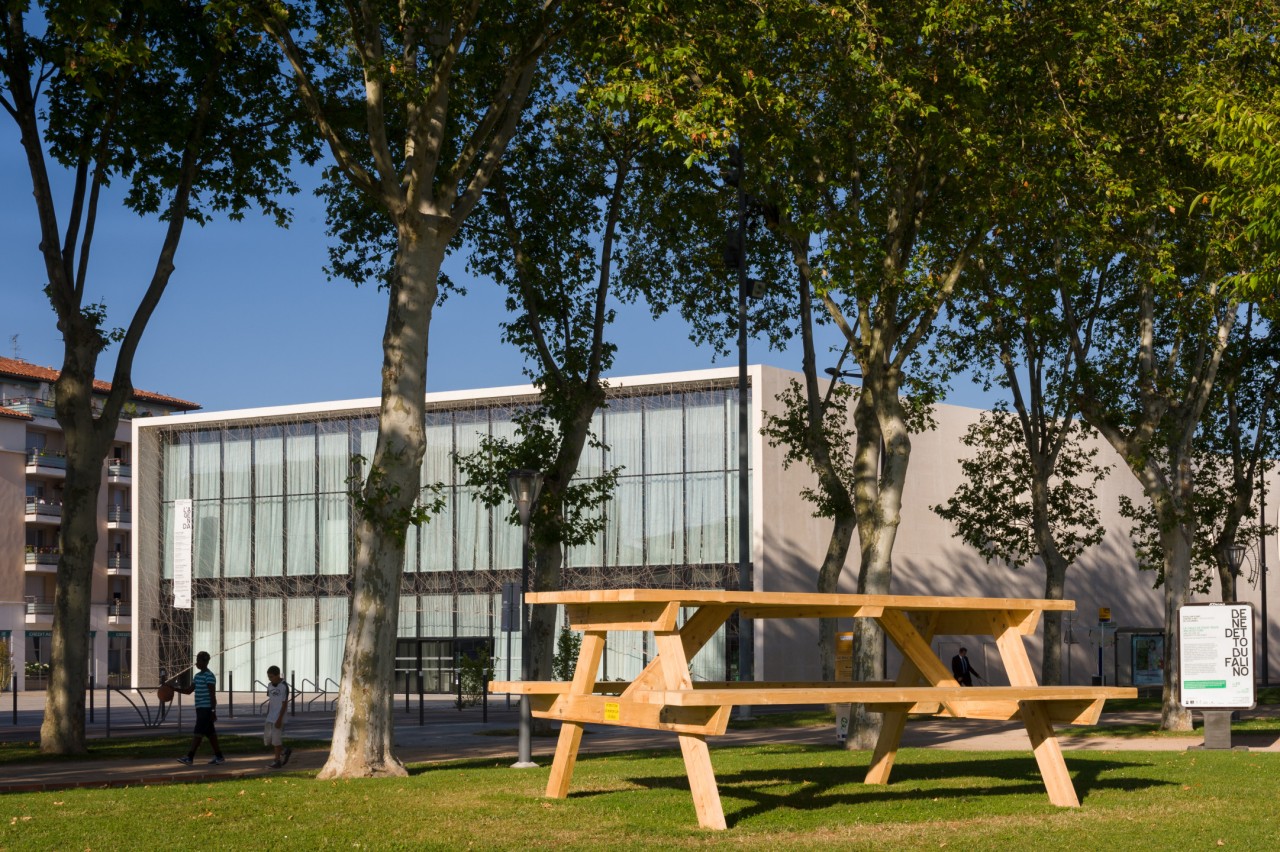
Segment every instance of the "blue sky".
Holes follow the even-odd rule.
[[[326,238],[322,203],[306,188],[293,202],[294,224],[286,230],[253,213],[242,222],[216,221],[204,227],[187,226],[168,289],[144,336],[133,370],[135,386],[199,403],[208,411],[378,396],[386,296],[375,287],[325,279]],[[0,113],[0,290],[4,293],[0,325],[0,354],[18,357],[56,369],[62,363],[62,344],[53,313],[41,289],[44,277],[28,173],[14,124]],[[452,277],[467,284],[468,296],[451,298],[435,312],[431,333],[427,389],[435,391],[524,384],[521,354],[501,342],[498,324],[506,314],[501,293],[489,281],[469,279],[457,258],[451,262]],[[90,302],[106,302],[110,325],[125,326],[150,276],[162,236],[161,222],[140,218],[107,198],[100,214],[89,280]],[[683,321],[669,317],[654,321],[643,306],[622,306],[611,334],[619,346],[614,376],[736,365],[736,356],[716,361],[712,350],[692,345]],[[798,370],[800,349],[779,353],[753,342],[749,360]],[[956,379],[949,401],[969,405],[985,404],[981,393],[966,379]],[[110,380],[114,350],[100,364],[99,377]],[[838,333],[830,331],[822,346],[838,346]],[[59,197],[61,216],[67,199]]]

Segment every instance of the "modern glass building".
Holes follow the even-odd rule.
[[[362,460],[373,455],[378,400],[152,419],[137,424],[136,603],[140,615],[135,667],[141,681],[186,669],[196,650],[209,650],[224,681],[247,691],[270,664],[278,664],[308,691],[337,688],[347,624],[354,526],[347,483],[362,474]],[[586,450],[579,474],[586,479],[617,467],[621,476],[597,538],[566,553],[564,587],[654,587],[735,588],[738,580],[737,375],[714,371],[666,380],[616,381],[592,428],[602,446]],[[401,589],[398,661],[401,690],[421,670],[427,691],[450,691],[457,653],[491,639],[498,672],[520,671],[518,632],[509,645],[501,628],[501,586],[520,580],[520,529],[508,522],[511,506],[486,507],[459,471],[458,458],[476,451],[484,438],[514,436],[513,414],[537,400],[527,388],[469,394],[438,394],[428,397],[423,482],[443,497],[443,510],[409,533]],[[721,634],[694,662],[699,677],[724,681],[737,661],[735,637]],[[630,678],[646,664],[652,637],[637,635],[632,646],[610,648],[604,676]],[[174,607],[174,564],[190,558],[192,608]],[[190,510],[190,557],[179,521]]]
[[[362,477],[361,458],[373,455],[378,399],[137,419],[133,420],[133,683],[140,687],[156,684],[162,666],[171,674],[188,669],[197,650],[209,650],[222,687],[248,691],[276,663],[307,693],[337,689],[347,624],[354,529],[347,482]],[[738,458],[736,369],[611,379],[607,405],[592,424],[603,447],[587,451],[579,476],[590,478],[620,467],[620,479],[597,538],[567,553],[563,588],[738,588]],[[444,510],[409,533],[401,586],[397,689],[435,691],[450,692],[458,656],[479,646],[492,649],[499,678],[520,671],[520,636],[502,631],[502,585],[520,580],[520,531],[508,522],[510,505],[486,508],[456,462],[486,438],[514,435],[513,414],[536,400],[532,387],[428,394],[423,483],[438,485]],[[893,593],[1035,598],[1044,595],[1043,567],[991,564],[954,537],[954,529],[929,508],[949,500],[962,480],[963,434],[981,411],[938,404],[931,431],[912,436],[911,462],[893,557]],[[804,465],[785,465],[785,448],[769,446],[760,434],[766,416],[796,374],[758,365],[749,369],[749,560],[754,590],[813,591],[832,528],[801,496],[815,481]],[[1125,671],[1113,632],[1095,630],[1097,609],[1109,609],[1114,622],[1135,636],[1162,625],[1163,603],[1148,574],[1137,570],[1119,498],[1141,499],[1141,488],[1109,449],[1100,446],[1100,460],[1113,468],[1095,490],[1108,536],[1080,557],[1068,572],[1066,595],[1078,603],[1067,624],[1066,668],[1076,684],[1096,676],[1101,642],[1107,682]],[[770,619],[754,625],[755,678],[780,682],[820,679],[816,623]],[[629,680],[647,663],[654,639],[640,632],[611,636],[600,677]],[[732,622],[695,657],[693,676],[701,681],[736,678],[737,624]],[[963,642],[989,684],[1005,682],[996,653],[975,637],[938,637],[934,650],[947,661]],[[175,567],[190,565],[190,608],[175,606]],[[840,591],[855,592],[859,553],[855,542],[841,578]],[[1241,583],[1241,596],[1261,603],[1261,590]],[[1028,649],[1038,659],[1038,635]]]

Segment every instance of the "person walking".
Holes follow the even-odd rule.
[[[269,682],[266,690],[268,702],[263,735],[264,744],[274,748],[274,761],[269,766],[274,769],[282,768],[289,760],[293,749],[283,746],[282,734],[290,693],[290,686],[283,681],[279,667],[272,665],[266,670]]]
[[[207,651],[200,651],[196,657],[196,667],[198,671],[192,680],[192,685],[188,687],[173,685],[175,690],[189,695],[194,694],[196,718],[191,748],[186,755],[177,759],[181,763],[190,767],[194,762],[194,758],[203,738],[207,737],[215,754],[208,765],[222,765],[225,759],[219,745],[215,728],[216,716],[216,677],[208,667],[210,655]]]
[[[972,676],[981,679],[981,675],[971,665],[967,655],[966,647],[960,647],[957,655],[952,658],[951,665],[953,674],[957,682],[962,686],[973,687]]]

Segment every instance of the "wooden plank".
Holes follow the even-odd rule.
[[[679,631],[685,659],[692,659],[733,612],[733,608],[728,606],[711,605],[699,607],[686,621]],[[664,688],[661,660],[656,656],[635,679],[623,695],[628,697],[646,690],[659,689]]]
[[[679,740],[696,812],[700,827],[715,830],[725,830],[727,826],[724,815],[707,744],[703,737],[691,735],[680,735]]]
[[[1040,772],[1051,802],[1061,807],[1079,807],[1079,801],[1046,708],[1042,702],[1026,701],[1020,711]],[[996,614],[992,615],[992,631],[1011,685],[1030,686],[1036,683],[1035,674],[1026,652],[1024,639],[1018,628],[1019,619],[1016,613]],[[1039,687],[1050,691],[1054,687]]]
[[[533,716],[569,723],[604,725],[704,735],[721,735],[726,730],[731,705],[667,706],[657,702],[642,700],[633,700],[618,696],[564,694],[548,698],[545,705],[533,707]]]
[[[581,741],[582,725],[569,720],[561,729],[545,794],[553,798],[563,798],[567,796]],[[594,685],[606,644],[605,634],[600,632],[589,632],[584,634],[580,648],[573,678],[570,686],[573,693],[583,694]],[[541,702],[536,715],[541,716],[551,708],[543,709]],[[561,696],[556,702],[572,697],[572,694]]]
[[[864,782],[870,784],[887,784],[894,764],[910,707],[899,705],[873,705],[886,708],[885,714]],[[909,688],[917,685],[923,677],[917,665],[908,656],[902,662],[895,685],[900,688]],[[912,626],[926,644],[931,641],[938,616],[937,612],[922,617],[918,616],[911,619]],[[937,712],[938,704],[932,702],[930,713]]]
[[[565,604],[565,616],[571,627],[581,631],[621,630],[638,631],[669,631],[675,629],[680,607],[678,601],[664,602],[634,602],[611,604],[595,603]]]
[[[583,729],[582,724],[566,723],[561,726],[551,771],[544,795],[549,798],[562,799],[567,798],[569,788],[576,762],[576,757],[579,752]]]
[[[991,613],[986,611],[962,612],[951,611],[940,613],[935,635],[989,635],[991,630]],[[1039,621],[1041,610],[1017,610],[1014,617],[1018,619],[1016,628],[1023,636],[1035,634]]]
[[[630,589],[539,592],[529,593],[526,600],[536,604],[576,604],[677,603],[687,606],[720,604],[764,610],[797,607],[819,613],[824,608],[850,608],[874,606],[904,610],[940,611],[955,610],[986,611],[1033,610],[1074,611],[1075,601],[1051,601],[1040,599],[957,597],[952,596],[828,594],[793,592],[746,592],[713,590]]]
[[[922,702],[943,703],[958,702],[980,704],[984,702],[1055,701],[1086,702],[1100,699],[1136,697],[1136,689],[1120,687],[1058,686],[1005,687],[917,686],[912,687],[884,686],[879,687],[834,685],[772,688],[765,684],[746,687],[710,688],[691,687],[635,693],[634,701],[672,706],[770,705],[848,703],[913,705]]]
[[[1022,717],[1030,738],[1032,748],[1051,803],[1061,807],[1079,807],[1079,801],[1052,726],[1044,706],[1038,702],[1025,702],[1022,711]]]
[[[491,681],[488,688],[491,693],[508,694],[563,694],[572,691],[572,682],[568,681]],[[618,681],[596,681],[589,690],[594,693],[609,693],[620,694],[629,686],[630,682]]]

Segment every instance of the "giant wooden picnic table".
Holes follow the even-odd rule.
[[[1074,602],[1032,599],[638,589],[530,593],[526,599],[531,604],[564,605],[568,624],[584,634],[572,682],[493,682],[491,691],[529,694],[533,715],[563,722],[545,795],[555,799],[567,795],[585,723],[671,731],[678,736],[700,826],[723,830],[726,825],[706,738],[724,734],[733,705],[862,703],[885,716],[865,782],[887,784],[908,714],[929,713],[961,718],[1023,721],[1051,802],[1062,807],[1080,805],[1053,729],[1053,723],[1096,724],[1105,699],[1136,696],[1134,688],[1038,685],[1022,638],[1033,633],[1044,610],[1075,610]],[[873,618],[904,656],[894,682],[693,682],[688,663],[737,609],[743,618]],[[939,635],[993,636],[1010,686],[960,687],[930,645]],[[657,654],[631,683],[596,681],[609,634],[620,631],[653,631]],[[681,624],[681,610],[693,610]]]

